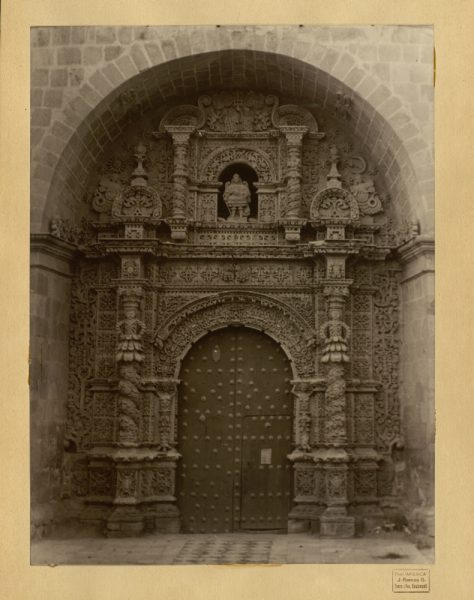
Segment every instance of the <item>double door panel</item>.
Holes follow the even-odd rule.
[[[291,450],[291,374],[289,362],[280,346],[262,333],[249,329],[232,327],[208,334],[192,347],[182,364],[178,419],[178,436],[181,458],[178,473],[178,500],[181,514],[182,530],[186,532],[226,532],[244,530],[285,529],[289,509],[291,473],[287,456]]]

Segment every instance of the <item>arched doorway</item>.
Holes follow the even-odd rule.
[[[178,469],[178,504],[180,509],[182,531],[194,533],[212,533],[245,530],[285,530],[290,507],[291,467],[287,457],[291,450],[292,399],[291,390],[291,369],[288,359],[279,345],[263,333],[245,327],[229,327],[210,333],[193,345],[182,363],[178,407],[178,449],[182,457]]]

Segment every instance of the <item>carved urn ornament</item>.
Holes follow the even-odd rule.
[[[162,215],[162,206],[158,191],[148,185],[148,174],[144,167],[144,163],[147,155],[147,149],[145,145],[141,143],[135,149],[134,155],[137,162],[137,166],[133,172],[130,185],[122,187],[115,196],[112,206],[112,217],[117,220],[124,222],[137,222],[145,220],[160,220]]]

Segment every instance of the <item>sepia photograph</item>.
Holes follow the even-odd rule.
[[[434,28],[430,25],[335,25],[31,26],[30,301],[30,565],[382,564],[429,565],[435,561],[435,462],[434,95],[435,75]]]

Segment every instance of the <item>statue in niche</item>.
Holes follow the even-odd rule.
[[[238,173],[235,173],[230,181],[226,182],[223,198],[226,205],[230,213],[228,220],[233,221],[246,222],[250,214],[250,192],[248,183],[242,180]]]

